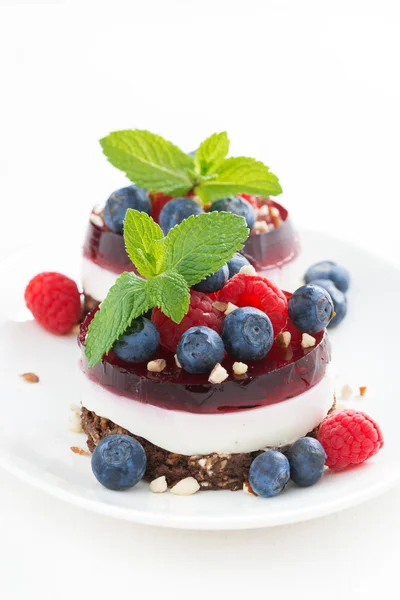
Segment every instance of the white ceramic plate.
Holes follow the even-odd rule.
[[[178,497],[168,493],[154,496],[145,482],[124,493],[109,491],[98,484],[92,476],[89,457],[72,454],[69,448],[73,445],[85,447],[85,436],[69,432],[70,404],[80,402],[77,381],[77,364],[78,350],[74,336],[59,338],[42,331],[24,308],[23,291],[28,279],[41,270],[59,270],[75,278],[79,278],[79,257],[46,250],[26,249],[15,255],[0,270],[2,289],[0,301],[1,328],[0,335],[0,465],[24,480],[57,497],[92,511],[140,523],[188,529],[243,529],[278,525],[310,519],[347,508],[386,490],[400,478],[400,437],[398,433],[400,405],[397,399],[399,321],[388,305],[388,300],[400,297],[400,272],[390,265],[353,247],[315,233],[307,232],[301,262],[303,266],[326,258],[343,262],[351,271],[353,279],[348,299],[350,307],[347,318],[332,336],[338,389],[346,382],[355,387],[366,384],[368,390],[365,398],[355,397],[347,404],[369,412],[382,425],[386,442],[384,449],[370,461],[361,467],[339,474],[327,473],[319,483],[312,488],[302,489],[290,485],[280,496],[272,499],[255,498],[240,492],[202,492],[190,497]],[[40,375],[40,383],[35,385],[24,383],[18,374],[30,371]],[[388,319],[391,313],[394,321],[384,322],[384,314]]]

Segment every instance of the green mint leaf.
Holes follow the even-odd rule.
[[[183,195],[192,189],[195,175],[195,170],[193,158],[168,141],[157,135],[145,130],[124,130],[111,133],[100,141],[104,153],[111,164],[124,172],[131,181],[151,192],[162,192],[176,196]]]
[[[101,360],[102,356],[110,350],[114,343],[126,330],[134,319],[141,315],[152,307],[148,292],[148,282],[131,272],[123,273],[109,291],[99,310],[95,315],[89,326],[86,341],[85,353],[87,358],[89,367],[93,366]]]
[[[217,168],[229,152],[229,140],[226,132],[222,132],[220,133],[215,133],[202,142],[196,152],[194,159],[197,171],[201,175],[206,175],[210,173],[214,173]]]
[[[124,223],[124,237],[126,250],[132,262],[143,277],[150,278],[159,273],[162,266],[164,255],[164,247],[162,242],[164,235],[159,225],[155,223],[153,219],[145,213],[132,209],[128,209]]]
[[[251,158],[243,157],[227,158],[218,166],[215,177],[202,181],[199,184],[195,189],[196,194],[205,202],[210,202],[225,197],[245,193],[263,196],[274,196],[280,194],[282,191],[278,178],[262,163]]]
[[[165,268],[177,272],[184,277],[189,286],[195,285],[207,276],[214,273],[228,261],[235,253],[241,249],[248,236],[249,232],[244,218],[230,213],[217,211],[190,217],[170,230],[165,240]]]
[[[189,309],[190,295],[188,285],[185,279],[177,272],[171,270],[163,273],[153,278],[148,281],[148,292],[154,306],[158,306],[166,316],[173,320],[175,323],[179,324]]]

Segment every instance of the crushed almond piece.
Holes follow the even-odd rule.
[[[103,223],[103,218],[98,214],[92,213],[90,217],[90,221],[95,225],[99,227],[103,227],[104,221]]]
[[[80,408],[78,412],[75,408],[72,408],[69,420],[69,430],[76,433],[80,433],[83,431],[80,413]]]
[[[276,345],[281,348],[286,348],[290,345],[291,339],[291,333],[288,331],[284,331],[286,332],[282,332],[277,336],[276,341]]]
[[[341,392],[341,397],[343,400],[347,400],[353,395],[353,391],[350,385],[348,384],[346,384],[342,387]]]
[[[315,346],[316,340],[314,337],[306,333],[303,333],[302,335],[302,339],[301,346],[306,349],[307,348],[309,348]]]
[[[20,375],[20,376],[25,382],[32,383],[37,383],[39,382],[39,378],[36,374],[31,372],[27,372]]]
[[[224,313],[226,316],[237,309],[239,307],[230,302],[228,302],[226,309]]]
[[[166,367],[166,363],[165,359],[154,359],[156,360],[149,361],[147,365],[147,370],[150,372],[162,372]]]
[[[215,309],[221,312],[225,312],[228,306],[228,304],[223,302],[215,301],[212,305]]]
[[[256,221],[253,227],[253,230],[251,230],[255,233],[264,233],[269,231],[269,225],[264,221]]]
[[[275,228],[279,227],[282,223],[282,221],[279,210],[275,207],[270,205],[269,210],[270,214],[274,228]]]
[[[243,485],[243,489],[244,493],[255,496],[257,496],[253,490],[248,482],[244,482]]]
[[[165,476],[160,476],[150,482],[150,488],[151,492],[156,493],[162,493],[166,492],[168,488],[167,483]]]
[[[175,358],[175,363],[178,368],[182,368],[182,365],[180,363],[178,358],[176,354],[175,353],[174,360]]]
[[[188,477],[181,480],[171,488],[171,492],[176,495],[185,496],[191,495],[197,492],[200,488],[200,486],[196,479],[192,477]]]
[[[261,206],[258,212],[258,215],[261,216],[268,216],[266,215],[270,214],[269,207],[268,205],[265,205]]]
[[[248,368],[248,365],[244,363],[240,362],[234,362],[233,366],[232,366],[234,374],[237,375],[243,375],[247,372]]]
[[[367,391],[367,386],[360,386],[359,389],[359,393],[361,397],[365,396],[365,395]]]
[[[89,452],[86,450],[82,448],[75,446],[71,446],[70,449],[73,453],[80,455],[89,455]]]
[[[227,370],[219,363],[217,363],[211,372],[208,381],[212,383],[217,384],[221,383],[227,379],[229,375],[228,374]]]
[[[245,265],[243,266],[242,266],[239,272],[239,273],[251,276],[253,276],[257,274],[255,268],[251,265]]]

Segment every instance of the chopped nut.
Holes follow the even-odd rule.
[[[270,229],[268,224],[264,221],[256,221],[253,227],[252,231],[257,234],[258,233],[264,233],[269,231]]]
[[[228,306],[228,304],[227,303],[215,301],[212,305],[215,309],[221,312],[225,312]]]
[[[342,387],[341,392],[341,397],[343,400],[347,400],[353,395],[353,391],[350,385],[348,384],[346,384]]]
[[[220,470],[224,470],[227,464],[227,459],[223,459],[220,464],[219,466]]]
[[[162,493],[166,492],[168,488],[165,476],[160,476],[150,482],[150,488],[151,492],[156,493]]]
[[[367,391],[367,386],[360,386],[359,389],[359,393],[361,397],[365,396],[365,395]]]
[[[269,208],[269,212],[272,218],[273,217],[280,217],[280,212],[278,208],[273,206],[270,206]]]
[[[182,368],[182,365],[180,363],[178,358],[176,354],[175,355],[174,357],[176,365],[178,368]]]
[[[149,361],[147,365],[147,370],[151,372],[162,372],[166,367],[166,363],[165,359],[154,359],[156,360]]]
[[[199,458],[198,464],[203,468],[207,467],[206,466],[207,460],[206,458],[201,458],[200,460]]]
[[[212,484],[210,482],[206,481],[201,481],[200,484],[201,487],[208,487]]]
[[[227,379],[229,375],[228,374],[227,370],[218,363],[217,363],[214,368],[211,372],[208,381],[212,383],[217,384],[221,383]]]
[[[75,325],[74,325],[71,331],[72,334],[77,335],[80,333],[80,324],[78,323]]]
[[[25,382],[32,383],[38,383],[39,381],[39,377],[34,373],[28,372],[20,375],[20,376]]]
[[[185,496],[191,495],[197,492],[200,488],[200,486],[196,479],[192,477],[188,477],[183,479],[176,484],[171,488],[171,492],[176,495]]]
[[[301,346],[306,349],[307,348],[309,348],[315,346],[316,340],[314,337],[306,333],[303,333],[302,335],[302,339]]]
[[[70,449],[73,453],[80,455],[89,455],[89,452],[86,450],[82,448],[75,446],[71,446]]]
[[[242,266],[239,272],[239,273],[252,276],[257,274],[255,268],[251,265],[246,265]]]
[[[265,205],[261,206],[258,212],[258,215],[261,216],[268,216],[266,215],[270,214],[269,207],[268,205]]]
[[[80,413],[80,409],[76,410],[75,407],[71,407],[71,413],[69,419],[69,430],[73,432],[78,433],[82,432],[82,426]]]
[[[90,221],[95,225],[101,228],[103,227],[104,221],[103,223],[103,219],[100,215],[93,213],[92,213],[90,217]]]
[[[276,339],[276,345],[281,348],[286,348],[290,345],[291,339],[291,333],[288,331],[284,331],[279,334]]]
[[[239,307],[230,302],[228,302],[226,309],[224,313],[226,316],[237,309]]]
[[[248,365],[244,363],[240,362],[234,362],[233,366],[232,366],[234,374],[237,375],[243,375],[247,372],[248,368]]]
[[[257,496],[253,490],[248,482],[244,482],[243,485],[243,489],[244,493],[249,494],[255,496]]]

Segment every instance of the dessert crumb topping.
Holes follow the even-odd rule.
[[[257,496],[251,487],[249,483],[250,482],[244,482],[243,485],[243,489],[244,493],[255,496]]]
[[[166,363],[165,359],[154,359],[156,360],[149,361],[147,365],[147,370],[150,372],[162,372],[166,367]]]
[[[176,366],[179,368],[182,368],[182,366],[179,361],[178,357],[175,353],[174,357]]]
[[[233,371],[235,375],[243,375],[247,372],[248,368],[248,365],[244,363],[240,362],[234,362],[233,367]]]
[[[31,372],[27,372],[20,375],[20,376],[25,382],[30,383],[37,383],[39,382],[39,378],[36,374]]]
[[[90,217],[90,221],[95,225],[99,227],[103,227],[104,224],[103,219],[99,214],[92,213]]]
[[[266,221],[256,221],[253,227],[252,233],[264,233],[269,231],[270,229],[270,227]]]
[[[255,268],[251,265],[245,265],[243,266],[242,266],[239,272],[239,273],[251,276],[253,276],[257,274]]]
[[[276,345],[281,348],[286,348],[290,345],[291,339],[291,334],[289,331],[286,331],[279,333],[276,339]]]
[[[367,391],[367,386],[360,386],[359,389],[359,393],[361,397],[365,396],[365,395]]]
[[[84,430],[82,429],[81,416],[81,410],[79,406],[73,404],[72,406],[71,404],[71,411],[69,419],[69,430],[76,433],[80,433]]]
[[[309,348],[315,346],[316,340],[314,337],[306,333],[303,333],[302,335],[302,339],[301,346],[304,348]]]
[[[346,384],[342,387],[341,392],[341,397],[343,400],[347,400],[353,395],[353,391],[350,385],[348,384]]]
[[[221,312],[225,312],[227,310],[228,304],[223,302],[215,301],[212,305],[215,309]]]
[[[70,449],[74,454],[83,455],[89,455],[89,452],[86,450],[80,447],[75,446],[71,446]]]
[[[151,492],[156,493],[162,493],[166,492],[168,488],[167,483],[165,476],[160,476],[150,482],[150,488]]]
[[[193,494],[197,492],[200,488],[198,481],[192,477],[188,477],[181,480],[171,488],[171,492],[176,495],[184,496],[188,496]]]
[[[267,205],[263,205],[259,208],[258,212],[258,216],[263,217],[268,216],[270,213],[269,206]]]
[[[212,383],[217,384],[221,383],[227,379],[229,375],[228,374],[227,370],[219,363],[217,363],[211,372],[208,381]]]
[[[237,309],[238,309],[238,306],[230,302],[227,303],[226,309],[224,313],[226,316]]]

